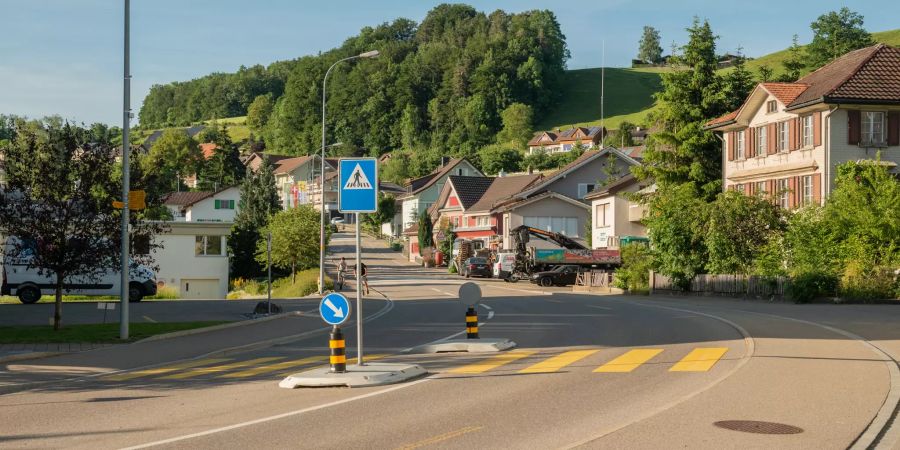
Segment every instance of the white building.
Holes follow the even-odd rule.
[[[617,248],[621,238],[628,236],[637,237],[647,237],[646,227],[640,222],[646,211],[646,206],[630,200],[628,195],[638,192],[641,187],[633,175],[629,174],[605,187],[588,194],[584,199],[591,202],[592,226],[591,235],[592,241],[590,245],[592,249]]]
[[[227,254],[227,241],[232,223],[222,222],[194,222],[183,221],[167,223],[171,231],[155,238],[162,248],[153,251],[152,255],[158,268],[157,273],[158,287],[168,286],[175,287],[178,291],[181,299],[224,299],[228,291],[229,273],[229,260]]]
[[[178,192],[170,193],[163,199],[163,203],[172,214],[174,222],[233,222],[238,210],[240,197],[240,188],[236,186],[217,191],[187,192]]]

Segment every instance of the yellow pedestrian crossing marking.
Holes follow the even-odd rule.
[[[728,350],[728,348],[696,348],[672,367],[668,370],[671,372],[704,372],[710,370]]]
[[[514,350],[507,353],[496,356],[477,363],[466,365],[449,371],[449,373],[466,374],[473,374],[482,373],[510,363],[529,356],[537,352],[536,351],[524,350]]]
[[[631,372],[663,351],[662,349],[637,349],[631,350],[594,370],[594,372],[613,373],[624,373]]]
[[[243,378],[290,368],[321,362],[327,360],[327,357],[323,356],[314,356],[296,360],[292,360],[268,365],[265,365],[248,369],[219,376],[219,378]]]
[[[161,379],[185,379],[214,373],[223,372],[234,369],[251,366],[262,363],[283,359],[283,357],[264,357],[227,364],[208,367],[201,367],[177,374],[161,377]]]
[[[229,358],[211,358],[207,359],[196,360],[178,364],[156,368],[116,374],[104,377],[101,379],[115,381],[122,381],[149,376],[159,375],[190,368],[229,361]]]
[[[584,350],[569,351],[555,356],[533,365],[520,371],[520,373],[538,373],[555,372],[582,359],[597,353],[600,349]]]

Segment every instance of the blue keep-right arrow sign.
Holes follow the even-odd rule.
[[[332,293],[325,296],[320,303],[319,310],[321,316],[325,322],[331,325],[339,325],[345,322],[349,318],[351,311],[350,303],[345,296],[339,293]]]

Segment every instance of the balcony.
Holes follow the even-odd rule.
[[[628,220],[631,222],[639,222],[646,216],[647,212],[647,205],[641,204],[631,204],[629,207]]]

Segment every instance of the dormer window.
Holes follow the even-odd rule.
[[[773,113],[777,112],[777,104],[776,100],[770,100],[768,101],[767,102],[767,113]]]

